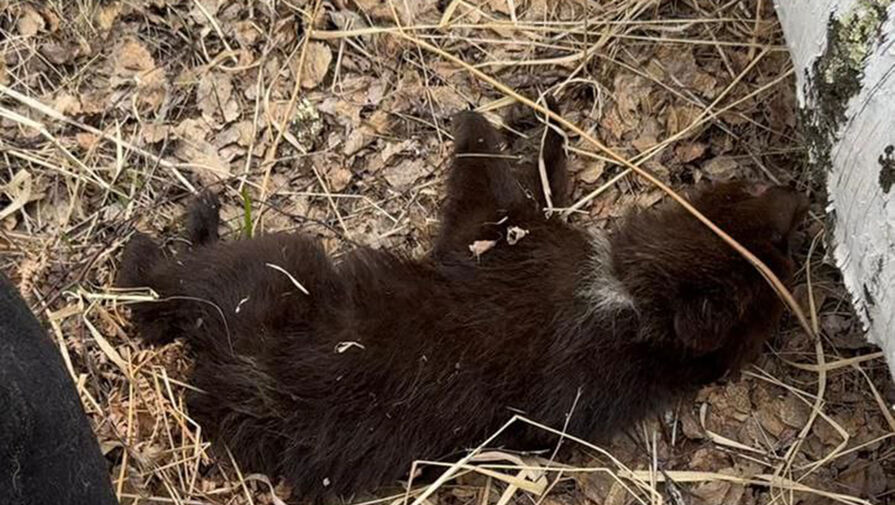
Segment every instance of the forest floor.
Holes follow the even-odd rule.
[[[191,363],[180,343],[154,348],[133,337],[123,297],[111,290],[123,245],[134,228],[167,238],[177,235],[186,203],[196,188],[211,187],[222,196],[223,237],[291,229],[314,235],[336,256],[360,243],[422,257],[431,246],[451,143],[449,117],[472,104],[499,125],[530,114],[530,127],[509,134],[528,137],[540,124],[507,90],[532,99],[548,93],[560,100],[564,118],[679,191],[702,180],[743,178],[792,184],[811,194],[813,206],[797,258],[801,267],[792,292],[822,336],[815,341],[789,316],[760,359],[735,379],[708,388],[604,447],[568,440],[559,460],[482,448],[459,476],[439,487],[427,503],[472,504],[762,504],[895,503],[895,387],[877,349],[866,343],[824,243],[823,194],[798,131],[793,72],[770,1],[543,0],[276,0],[0,1],[0,269],[14,280],[60,347],[108,461],[113,482],[122,503],[279,504],[291,491],[274,476],[249,475],[225,459],[209,457],[209,444],[184,407]],[[569,131],[570,167],[575,187],[567,218],[583,226],[607,228],[630,208],[654,206],[665,194],[616,163],[597,146]],[[486,475],[482,464],[505,464],[499,474]],[[389,504],[404,497],[383,492],[379,502]]]

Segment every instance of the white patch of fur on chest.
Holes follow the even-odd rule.
[[[635,309],[635,304],[633,298],[615,274],[612,267],[610,245],[608,238],[604,232],[596,231],[591,233],[591,254],[582,274],[585,281],[578,291],[577,295],[587,303],[589,313],[600,312],[614,312],[626,309]]]

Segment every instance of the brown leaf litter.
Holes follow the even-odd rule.
[[[122,503],[276,504],[290,492],[272,476],[249,475],[212,449],[183,406],[191,364],[179,343],[155,349],[132,337],[124,308],[129,298],[110,289],[122,247],[134,226],[168,236],[177,233],[186,200],[194,188],[210,187],[221,193],[225,236],[288,230],[315,235],[337,257],[358,243],[425,255],[436,227],[450,146],[450,114],[473,105],[509,127],[510,135],[537,135],[539,123],[505,96],[471,75],[470,65],[532,99],[547,91],[560,99],[564,117],[676,188],[735,177],[784,182],[817,192],[797,130],[791,69],[770,1],[706,2],[542,0],[261,2],[202,0],[0,2],[0,84],[25,96],[24,101],[0,90],[0,266],[21,288],[63,353],[111,468],[111,478]],[[549,454],[517,455],[482,446],[430,495],[422,483],[412,493],[428,504],[468,503],[786,505],[895,503],[894,388],[878,352],[865,342],[835,270],[826,263],[822,240],[807,247],[824,226],[822,202],[816,201],[799,256],[803,269],[794,292],[805,311],[813,298],[822,338],[815,343],[790,320],[754,367],[681,403],[603,446],[567,439],[555,459]],[[569,143],[575,222],[604,229],[631,207],[653,207],[664,196],[572,134]],[[464,65],[423,48],[422,41],[460,59]],[[488,244],[472,244],[471,254],[487,254]]]

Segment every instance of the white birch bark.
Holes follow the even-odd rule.
[[[776,8],[796,70],[801,119],[810,145],[814,174],[824,182],[828,199],[828,239],[834,258],[870,341],[883,348],[891,370],[895,370],[895,146],[895,7],[892,0],[775,0]]]

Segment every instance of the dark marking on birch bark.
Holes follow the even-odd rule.
[[[876,305],[875,304],[875,299],[866,284],[863,284],[862,286],[867,305],[872,306]]]
[[[884,193],[888,194],[895,182],[895,146],[890,144],[885,148],[883,153],[879,156],[878,161],[880,165],[879,183]]]

